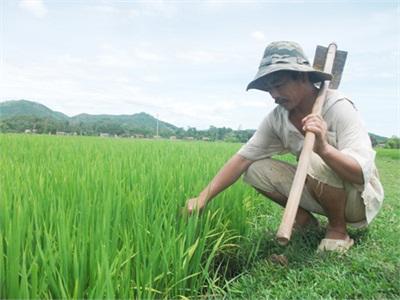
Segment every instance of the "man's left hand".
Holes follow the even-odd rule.
[[[302,119],[303,130],[306,131],[314,133],[316,137],[315,142],[314,148],[314,152],[315,152],[320,155],[326,151],[328,147],[327,136],[327,127],[326,123],[320,115],[316,114],[310,114],[308,115]]]

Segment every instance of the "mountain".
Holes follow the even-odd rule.
[[[98,134],[102,132],[107,133],[121,135],[141,134],[151,136],[156,135],[158,125],[158,131],[160,135],[173,135],[179,128],[169,123],[161,121],[148,114],[143,112],[130,115],[100,115],[80,114],[76,116],[70,117],[62,113],[54,111],[39,103],[26,100],[13,100],[0,103],[0,132],[23,132],[27,129],[36,129],[37,132],[42,133],[61,131],[71,132],[75,132],[89,135]]]
[[[389,138],[381,136],[371,133],[369,133],[370,138],[372,143],[374,146],[380,144],[385,144],[388,139]]]
[[[105,114],[99,115],[81,114],[71,117],[59,112],[54,111],[39,103],[26,100],[14,100],[0,103],[0,132],[25,132],[27,129],[34,130],[38,133],[55,133],[59,131],[70,133],[76,133],[82,135],[98,135],[101,133],[107,133],[112,135],[127,136],[135,135],[139,134],[147,137],[151,137],[157,134],[164,137],[175,136],[179,138],[188,137],[198,139],[220,140],[246,142],[253,134],[255,130],[239,130],[235,131],[229,128],[217,128],[212,126],[207,130],[196,130],[196,128],[190,128],[186,130],[177,127],[169,123],[161,121],[148,114],[143,112],[130,115],[109,115]],[[389,139],[369,132],[369,134],[373,145],[383,144]]]
[[[56,112],[41,104],[36,102],[25,100],[10,100],[12,101],[0,102],[0,119],[8,119],[14,117],[26,116],[42,118],[53,118],[60,121],[66,121],[70,118],[68,116],[60,112]]]
[[[104,114],[100,115],[80,114],[71,118],[70,119],[72,124],[82,123],[89,124],[94,124],[100,122],[114,123],[118,123],[124,126],[135,128],[150,128],[156,131],[157,123],[157,119],[146,113],[142,112],[137,114],[127,115],[110,115]],[[179,128],[169,123],[158,120],[159,130],[175,130]]]

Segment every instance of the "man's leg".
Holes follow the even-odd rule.
[[[346,201],[346,193],[344,189],[333,187],[326,184],[319,182],[309,176],[307,178],[307,187],[315,199],[319,202],[325,213],[328,219],[328,225],[326,233],[325,238],[332,239],[336,239],[343,240],[348,238],[345,215]]]
[[[244,181],[254,187],[259,192],[283,207],[285,207],[296,169],[296,167],[292,165],[282,161],[271,159],[264,159],[255,162],[250,166],[243,177]],[[317,219],[310,212],[324,213],[320,205],[309,192],[307,188],[305,188],[303,193],[295,220],[295,226],[299,228],[309,225],[317,225],[318,223]]]
[[[328,225],[326,233],[326,239],[335,240],[349,240],[346,225],[347,221],[354,222],[358,222],[363,220],[365,215],[365,207],[361,198],[361,194],[355,190],[346,186],[347,184],[316,154],[312,151],[306,184],[310,193],[318,202],[323,209],[323,214],[327,216],[328,220]]]
[[[299,209],[296,218],[296,223],[301,224],[307,224],[313,216],[311,212],[320,214],[328,217],[328,226],[325,237],[320,246],[328,250],[333,250],[342,248],[347,250],[351,245],[352,241],[347,234],[346,221],[350,220],[354,222],[362,221],[362,217],[359,221],[358,213],[356,214],[348,209],[347,196],[343,181],[315,154],[312,158],[311,162],[311,166],[308,171],[306,186],[303,191],[301,196]],[[244,175],[243,180],[257,189],[261,193],[280,205],[285,206],[292,184],[296,167],[284,162],[271,159],[265,159],[255,162],[250,166]],[[338,240],[338,243],[332,243],[331,240]]]
[[[299,207],[295,218],[295,222],[294,226],[298,228],[304,228],[310,225],[318,226],[318,222],[317,220],[310,212],[306,210],[301,207]],[[287,202],[287,197],[278,192],[279,191],[267,192],[257,188],[255,188],[258,192],[270,199],[276,203],[283,207],[285,207]]]

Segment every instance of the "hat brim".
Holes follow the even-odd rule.
[[[332,76],[331,74],[316,70],[310,66],[305,65],[283,64],[276,64],[274,65],[270,65],[266,67],[259,70],[254,80],[249,83],[246,90],[253,89],[257,89],[262,90],[268,92],[266,88],[266,84],[267,76],[275,72],[280,71],[290,71],[305,72],[310,74],[310,80],[315,83],[316,82],[321,82],[327,80],[331,80]]]

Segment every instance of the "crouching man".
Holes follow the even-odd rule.
[[[298,157],[301,151],[304,140],[304,135],[308,130],[316,135],[315,145],[307,175],[306,183],[295,220],[295,227],[300,228],[319,224],[313,213],[324,215],[328,220],[325,237],[318,246],[319,250],[344,251],[350,248],[354,243],[347,233],[347,224],[362,227],[370,223],[380,209],[383,199],[383,191],[374,162],[375,154],[368,135],[352,102],[335,90],[329,90],[321,115],[310,114],[319,91],[317,83],[331,79],[332,75],[313,69],[300,46],[293,42],[282,41],[270,43],[265,51],[255,79],[248,85],[247,89],[257,89],[268,92],[278,106],[266,116],[251,139],[225,164],[214,178],[196,198],[189,199],[186,204],[186,208],[190,214],[195,210],[201,210],[219,193],[231,185],[243,174],[245,182],[251,185],[259,192],[281,206],[285,206],[297,166],[270,158],[275,154],[292,153]]]

